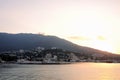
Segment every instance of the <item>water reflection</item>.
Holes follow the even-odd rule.
[[[0,65],[1,66],[0,69],[0,80],[119,80],[120,78],[119,73],[120,73],[119,69],[120,71],[120,64],[114,64],[98,63],[81,63],[77,64],[61,65],[3,65],[6,66],[11,66],[9,67],[4,67]]]

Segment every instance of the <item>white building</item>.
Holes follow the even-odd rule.
[[[74,53],[70,53],[71,61],[71,62],[75,62],[80,60],[79,59]]]
[[[52,59],[51,61],[52,57],[53,56],[49,53],[47,54],[46,55],[43,62],[46,63],[52,63]]]
[[[51,49],[57,49],[57,47],[51,47]]]
[[[19,50],[20,53],[24,53],[24,50],[22,49]]]
[[[36,49],[39,53],[40,52],[46,48],[41,47],[37,47]]]

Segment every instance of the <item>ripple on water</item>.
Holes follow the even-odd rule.
[[[119,72],[120,68],[120,64],[108,64],[92,63],[82,63],[78,64],[64,65],[13,65],[15,64],[7,65],[0,65],[0,80],[120,80],[120,75],[119,77],[120,70]]]

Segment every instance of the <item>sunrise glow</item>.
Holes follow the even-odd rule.
[[[120,40],[119,36],[120,32],[120,1],[118,0],[77,0],[73,1],[67,0],[52,0],[54,1],[48,0],[47,1],[41,0],[30,0],[32,1],[27,0],[23,1],[24,0],[12,0],[14,1],[6,0],[0,0],[0,22],[1,20],[0,27],[0,32],[17,33],[43,33],[46,35],[54,35],[63,38],[79,45],[90,47],[115,53],[119,54],[120,50]]]

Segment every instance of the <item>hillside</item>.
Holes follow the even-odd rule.
[[[24,33],[16,34],[0,33],[0,52],[5,51],[15,50],[24,49],[32,49],[38,47],[38,46],[46,48],[56,47],[59,48],[66,50],[68,50],[74,52],[85,54],[109,54],[109,52],[101,51],[96,49],[80,46],[75,44],[71,42],[60,38],[55,36],[49,36],[38,34],[32,34]]]

